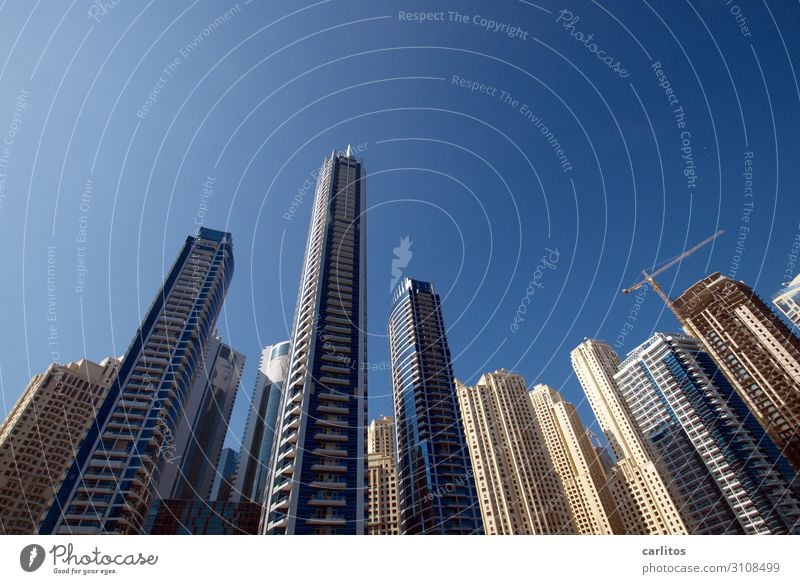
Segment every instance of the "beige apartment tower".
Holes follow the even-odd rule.
[[[608,484],[620,522],[626,534],[650,534],[659,535],[686,534],[688,530],[666,483],[656,468],[642,436],[633,422],[620,397],[613,377],[620,364],[618,356],[610,346],[600,341],[587,339],[571,352],[572,365],[602,430],[606,437],[617,462],[610,475]]]
[[[622,525],[616,513],[616,507],[607,486],[608,479],[602,463],[586,429],[582,422],[576,409],[571,403],[564,401],[559,392],[547,385],[540,384],[535,386],[530,395],[537,421],[555,470],[559,477],[578,533],[584,535],[606,535],[623,533]]]
[[[0,428],[0,534],[35,534],[41,518],[71,465],[76,452],[106,395],[120,362],[114,358],[107,358],[99,364],[86,360],[82,360],[64,365],[51,364],[46,371],[33,377]]]
[[[548,454],[545,441],[538,427],[534,410],[523,377],[502,369],[482,376],[475,387],[470,387],[456,381],[459,404],[464,425],[486,534],[577,534],[561,483]]]
[[[399,511],[397,489],[397,473],[395,457],[394,436],[394,424],[391,417],[384,416],[372,421],[368,428],[367,457],[368,476],[367,485],[367,535],[399,535],[400,531]]]

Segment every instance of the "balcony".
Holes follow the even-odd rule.
[[[321,498],[317,497],[309,500],[309,506],[330,507],[341,507],[346,506],[346,499],[342,498]]]
[[[345,465],[335,464],[315,464],[311,466],[311,472],[323,472],[327,473],[331,472],[336,473],[342,473],[347,471],[347,467]]]
[[[336,515],[329,515],[324,517],[320,517],[310,518],[306,520],[306,523],[311,526],[342,526],[346,525],[346,520],[344,517]]]

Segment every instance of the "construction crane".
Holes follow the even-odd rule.
[[[652,273],[643,270],[644,279],[628,288],[622,290],[623,293],[628,294],[637,290],[645,284],[650,284],[660,297],[662,298],[669,308],[672,308],[672,301],[655,280],[655,277],[673,266],[711,242],[724,233],[724,230],[719,230],[711,236],[672,259]]]

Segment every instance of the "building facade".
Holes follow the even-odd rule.
[[[257,535],[262,509],[260,503],[249,501],[212,501],[168,499],[169,500],[158,500],[151,509],[148,515],[145,533],[153,535]]]
[[[222,341],[216,333],[208,342],[198,369],[184,403],[183,411],[179,419],[170,455],[162,470],[157,489],[158,496],[163,499],[210,499],[220,455],[227,432],[229,422],[245,363],[245,356]]]
[[[367,526],[367,534],[372,535],[396,535],[400,533],[398,496],[397,495],[397,478],[394,443],[394,425],[391,417],[383,416],[371,422],[368,429],[367,462],[368,467]]]
[[[664,480],[655,465],[644,438],[633,421],[618,391],[614,378],[620,363],[618,356],[608,344],[588,338],[571,352],[572,366],[617,462],[610,475],[608,484],[619,519],[626,534],[649,534],[660,535],[687,534],[687,529],[678,507]]]
[[[577,533],[584,535],[605,535],[624,532],[608,487],[608,479],[603,463],[574,405],[564,401],[560,393],[548,385],[538,384],[529,393],[535,415],[535,419],[556,474],[560,481]]]
[[[800,341],[766,304],[745,284],[715,273],[695,284],[672,303],[671,307],[682,323],[687,334],[700,340],[709,354],[728,378],[747,405],[796,470],[800,470],[800,355]]]
[[[577,534],[570,512],[566,496],[549,454],[523,377],[505,370],[499,370],[482,376],[476,386],[470,387],[457,381],[458,399],[466,434],[485,532],[490,535],[541,534]]]
[[[668,472],[692,516],[690,531],[696,534],[785,534],[800,531],[800,508],[797,495],[800,485],[792,485],[796,473],[761,427],[728,381],[696,339],[686,336],[657,333],[630,353],[615,376],[620,393],[637,425]]]
[[[285,380],[288,369],[288,361],[291,344],[289,340],[267,346],[262,351],[254,389],[245,426],[233,500],[248,500],[263,502],[270,466],[270,460]]]
[[[133,534],[142,533],[147,513],[156,496],[156,488],[165,464],[174,453],[174,440],[187,395],[222,306],[234,270],[231,234],[202,227],[196,236],[188,237],[136,333],[91,427],[40,528],[42,534],[93,534],[104,533]]]
[[[235,497],[235,487],[239,462],[239,452],[231,448],[223,448],[217,468],[211,495],[210,500],[221,501],[237,501],[241,499]]]
[[[776,306],[794,326],[800,328],[800,274],[798,274],[779,291],[773,298],[773,302]]]
[[[401,534],[477,534],[483,531],[479,505],[455,389],[451,358],[439,297],[430,283],[405,278],[394,291],[389,319],[389,336],[396,434]]]
[[[287,379],[279,413],[269,487],[266,492],[263,531],[272,534],[361,534],[365,533],[366,441],[367,425],[366,218],[365,170],[361,161],[351,156],[349,147],[347,153],[334,153],[324,163],[319,174],[299,290]]]
[[[41,517],[73,461],[74,453],[86,434],[94,418],[95,410],[103,403],[119,364],[119,359],[107,358],[99,364],[86,360],[82,360],[64,365],[52,363],[46,371],[33,377],[0,427],[0,535],[36,534]]]

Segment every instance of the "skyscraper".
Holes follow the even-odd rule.
[[[687,533],[687,528],[667,486],[654,464],[643,437],[634,423],[620,396],[613,377],[620,364],[619,358],[610,346],[600,341],[587,339],[571,352],[572,365],[602,430],[617,461],[609,480],[609,486],[619,518],[626,534],[655,534],[666,535]]]
[[[604,534],[623,533],[624,529],[617,515],[615,505],[607,484],[608,478],[602,462],[576,409],[571,403],[564,401],[559,392],[547,385],[539,384],[529,393],[535,415],[535,419],[556,474],[560,481],[578,534]]]
[[[367,408],[366,257],[366,201],[365,172],[361,161],[351,156],[349,147],[347,153],[334,153],[324,162],[319,174],[299,290],[288,373],[279,414],[271,472],[271,487],[267,489],[265,505],[268,510],[262,529],[270,534],[363,534],[365,530],[365,504]]]
[[[188,237],[127,350],[110,390],[41,526],[40,533],[107,533],[134,534],[142,532],[146,515],[156,495],[156,487],[167,460],[174,455],[175,434],[182,415],[186,397],[202,359],[207,340],[213,330],[232,276],[234,266],[231,235],[202,227],[196,236]]]
[[[430,283],[405,278],[394,291],[389,321],[389,335],[396,431],[401,534],[466,534],[482,532],[482,520],[454,384],[450,352],[439,297]]]
[[[228,424],[239,385],[246,357],[223,342],[217,333],[209,340],[190,389],[184,401],[183,411],[179,418],[170,455],[162,470],[157,489],[158,496],[163,499],[210,499],[218,462],[228,428]]]
[[[800,341],[766,304],[745,284],[714,273],[694,285],[672,303],[671,307],[682,322],[687,333],[700,341],[768,433],[796,469],[800,470],[800,355]]]
[[[167,499],[157,501],[152,507],[148,515],[145,532],[150,535],[257,535],[262,508],[260,504],[252,501],[198,500]]]
[[[796,327],[800,328],[800,273],[795,278],[786,284],[773,298],[773,302],[777,307]]]
[[[657,333],[630,353],[615,376],[620,393],[636,423],[658,457],[659,463],[668,469],[671,479],[694,517],[690,520],[692,533],[709,534],[742,533],[752,534],[800,532],[800,507],[797,496],[800,485],[792,485],[796,473],[761,427],[727,380],[695,338]]]
[[[394,425],[391,417],[383,416],[371,422],[368,429],[368,462],[367,533],[371,535],[399,535],[399,509],[397,491],[397,478],[394,443]]]
[[[235,501],[239,500],[234,495],[239,459],[239,452],[231,448],[223,448],[217,468],[210,499],[218,501]]]
[[[248,500],[263,502],[270,465],[270,460],[288,364],[291,341],[284,341],[273,345],[266,346],[262,351],[253,394],[245,427],[233,496],[233,500]]]
[[[490,535],[539,534],[572,534],[576,532],[564,491],[549,454],[522,376],[503,370],[483,374],[474,388],[457,382],[458,398],[470,454],[485,532]]]
[[[119,359],[107,358],[99,364],[86,360],[82,360],[64,365],[52,363],[46,371],[33,377],[0,427],[0,535],[36,534],[43,513],[71,464],[76,450],[86,434],[98,408],[102,404],[119,364]]]

